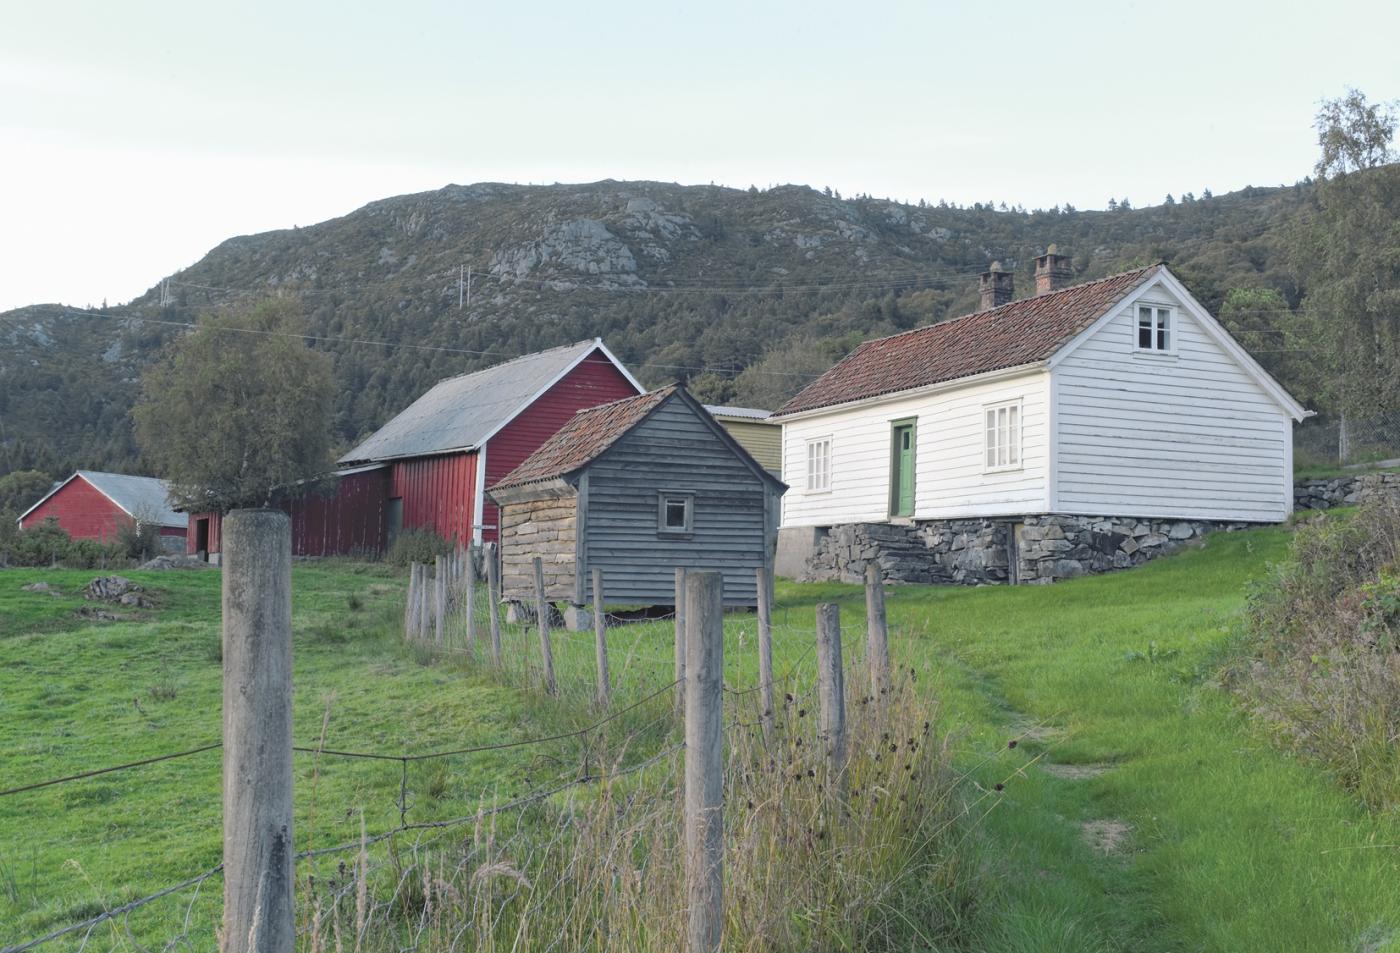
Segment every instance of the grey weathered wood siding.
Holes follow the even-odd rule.
[[[575,570],[576,548],[577,498],[572,495],[560,498],[550,497],[509,503],[501,508],[501,539],[502,591],[505,598],[530,603],[534,597],[533,557],[542,557],[546,596],[552,600],[572,601],[575,597],[576,583]]]
[[[766,517],[777,505],[765,506],[765,497],[776,491],[682,400],[672,398],[588,466],[583,573],[602,568],[607,603],[672,604],[675,568],[723,571],[726,605],[755,605],[755,569],[765,564]],[[658,495],[661,490],[694,493],[692,533],[683,539],[658,533]]]

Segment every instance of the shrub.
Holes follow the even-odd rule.
[[[1400,721],[1400,499],[1376,499],[1349,514],[1319,516],[1299,527],[1289,556],[1251,595],[1247,616],[1248,652],[1229,672],[1231,684],[1282,745],[1323,761],[1375,811],[1400,806],[1400,761],[1394,754]]]
[[[91,540],[74,540],[52,518],[35,527],[0,536],[0,565],[39,567],[55,565],[76,569],[107,568],[124,565],[127,561],[125,550],[119,543],[104,544]]]
[[[406,567],[413,562],[432,564],[437,556],[450,554],[453,545],[429,530],[406,530],[399,533],[386,555],[385,560],[388,564],[398,567]]]
[[[121,523],[118,527],[115,539],[115,543],[129,559],[139,562],[148,561],[163,552],[159,525],[153,522],[133,521]]]

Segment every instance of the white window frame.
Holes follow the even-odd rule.
[[[1019,471],[1024,467],[1024,404],[1022,397],[1010,400],[984,404],[982,410],[982,426],[984,439],[982,458],[984,473]]]
[[[1134,349],[1136,353],[1152,355],[1171,355],[1176,353],[1177,335],[1177,325],[1175,309],[1170,306],[1147,301],[1141,301],[1134,304],[1132,310],[1132,329]],[[1143,347],[1141,343],[1142,315],[1143,310],[1151,311],[1151,338],[1152,346]],[[1164,347],[1156,347],[1158,340],[1164,336]]]
[[[665,537],[687,537],[694,534],[694,506],[695,492],[686,490],[660,490],[658,494],[658,535]],[[667,525],[667,507],[670,502],[681,502],[684,506],[684,525],[680,527],[671,527]]]
[[[832,485],[833,436],[828,434],[810,438],[805,443],[805,488],[807,493],[812,494],[830,493]],[[820,456],[813,456],[818,447],[825,447]],[[823,466],[814,467],[814,461],[821,460]]]

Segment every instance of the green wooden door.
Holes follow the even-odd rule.
[[[893,427],[892,470],[892,516],[912,516],[914,511],[915,437],[913,424],[901,424]]]

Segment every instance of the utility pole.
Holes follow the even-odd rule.
[[[459,311],[463,310],[464,302],[466,306],[470,306],[471,300],[471,294],[472,272],[471,266],[459,265]]]

